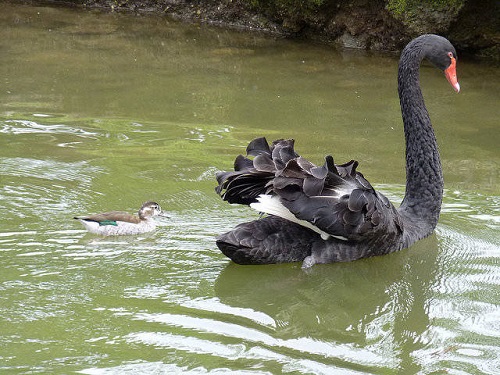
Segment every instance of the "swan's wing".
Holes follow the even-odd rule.
[[[273,151],[269,146],[265,138],[258,138],[249,143],[247,150],[247,158],[239,154],[234,163],[234,171],[224,172],[217,172],[216,179],[219,184],[215,189],[218,194],[225,200],[231,203],[243,204],[248,205],[257,201],[258,195],[270,193],[272,189],[270,187],[275,176],[277,169],[272,157]],[[254,157],[250,160],[248,156]]]
[[[248,204],[257,210],[295,222],[319,233],[324,238],[332,236],[342,239],[359,241],[374,236],[379,236],[381,231],[397,233],[402,230],[402,224],[398,213],[386,197],[376,192],[367,180],[356,169],[358,164],[355,160],[342,165],[335,165],[332,156],[327,156],[324,166],[317,166],[297,154],[294,150],[294,140],[275,140],[270,147],[264,137],[251,142],[247,148],[247,157],[237,156],[233,172],[221,172],[216,175],[219,185],[216,189],[223,199],[231,203]]]
[[[353,161],[339,166],[334,165],[332,157],[328,157],[324,166],[308,170],[301,167],[299,159],[288,162],[286,166],[274,180],[273,190],[284,207],[298,219],[304,221],[317,228],[322,232],[338,238],[355,241],[362,241],[385,234],[402,232],[402,222],[396,209],[385,196],[375,191],[361,173],[356,172],[357,162]]]

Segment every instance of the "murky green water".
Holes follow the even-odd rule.
[[[306,274],[298,264],[248,267],[233,265],[215,248],[214,237],[238,223],[258,217],[252,210],[225,204],[213,193],[215,171],[230,168],[234,158],[252,138],[263,135],[269,138],[295,137],[300,154],[320,163],[325,153],[332,153],[338,162],[359,159],[364,176],[397,202],[404,193],[403,138],[396,87],[397,56],[364,54],[191,25],[180,25],[162,18],[16,6],[0,4],[0,373],[160,374],[183,373],[308,374],[497,374],[500,370],[500,289],[499,68],[459,60],[460,95],[456,95],[440,73],[427,66],[422,70],[422,84],[441,148],[446,184],[443,213],[435,235],[400,253],[351,263],[316,266]],[[156,200],[171,214],[154,233],[137,237],[101,238],[86,234],[73,215],[117,209],[133,212],[148,199]]]

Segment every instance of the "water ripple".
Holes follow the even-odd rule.
[[[92,375],[125,374],[125,375],[148,374],[163,375],[161,374],[172,375],[183,375],[228,374],[243,375],[247,374],[256,375],[272,375],[272,373],[267,371],[249,370],[240,370],[236,371],[225,368],[219,368],[212,370],[207,369],[204,367],[198,367],[191,369],[187,366],[182,366],[160,362],[149,362],[142,360],[126,363],[120,366],[104,368],[91,368],[79,371],[77,373]]]
[[[29,120],[6,120],[0,123],[0,133],[17,135],[22,134],[71,134],[87,138],[96,138],[99,133],[90,132],[82,129],[60,124],[45,125]]]
[[[93,175],[102,172],[102,168],[89,165],[87,161],[73,162],[63,162],[51,160],[42,160],[38,159],[17,157],[18,158],[4,158],[0,159],[0,168],[2,175],[16,177],[31,177],[39,179],[63,181],[78,181],[82,183],[89,183]]]
[[[19,225],[33,227],[35,221],[49,226],[53,217],[60,217],[53,221],[61,230],[65,226],[66,219],[60,220],[61,211],[66,218],[68,212],[72,211],[80,194],[94,195],[99,193],[92,191],[92,182],[95,177],[103,172],[102,168],[92,166],[87,161],[75,162],[64,162],[52,160],[43,160],[17,157],[19,158],[0,158],[0,166],[2,182],[0,189],[0,213],[6,220],[7,225],[14,221],[9,219],[14,217],[23,219]],[[11,232],[15,229],[6,227],[6,230]]]
[[[268,348],[275,348],[280,347],[329,358],[339,358],[346,359],[350,362],[364,365],[387,364],[389,360],[383,356],[380,356],[368,350],[347,344],[317,341],[307,337],[302,337],[291,339],[283,339],[277,338],[253,328],[245,327],[241,325],[215,320],[189,316],[185,315],[164,313],[137,313],[134,317],[135,319],[153,323],[159,323],[174,327],[179,327],[190,330],[194,332],[202,332],[215,334],[223,336],[227,338],[233,338],[254,344],[264,345]]]

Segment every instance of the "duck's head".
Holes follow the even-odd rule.
[[[143,204],[140,209],[138,213],[139,218],[143,220],[149,218],[156,216],[165,216],[162,211],[160,205],[157,203],[152,201],[148,201]]]

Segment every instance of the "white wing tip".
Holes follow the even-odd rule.
[[[340,240],[347,241],[348,239],[344,237],[340,236],[331,235],[325,232],[308,221],[297,218],[291,211],[282,204],[279,197],[266,194],[260,194],[257,199],[258,202],[251,203],[250,207],[256,211],[280,217],[291,222],[298,224],[304,227],[312,230],[319,234],[323,240],[327,240],[332,237],[336,238]]]

